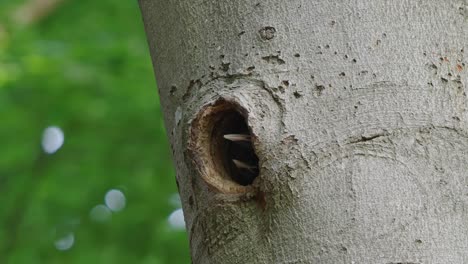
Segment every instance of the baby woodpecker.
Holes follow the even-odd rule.
[[[222,137],[230,142],[228,149],[228,158],[235,168],[236,173],[232,176],[236,179],[238,183],[245,185],[250,184],[253,180],[258,174],[258,160],[253,149],[251,140],[251,136],[247,134],[226,134]]]
[[[258,167],[250,165],[239,160],[233,159],[232,160],[234,164],[235,164],[237,168],[242,169],[248,170],[249,171],[253,173],[254,173],[254,170]]]
[[[251,141],[251,137],[250,135],[240,134],[228,134],[224,135],[224,137],[225,139],[230,140],[235,142],[242,141],[250,142]]]

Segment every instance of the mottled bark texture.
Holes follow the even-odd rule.
[[[139,0],[156,74],[167,130],[170,137],[194,263],[468,263],[468,155],[467,76],[468,4],[459,0],[340,0],[260,0]],[[233,179],[226,162],[230,154],[224,150],[222,135],[225,126],[236,126],[224,117],[234,113],[246,118],[261,172],[252,184],[242,185]]]

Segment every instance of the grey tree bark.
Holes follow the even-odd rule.
[[[268,0],[260,1],[238,0],[139,0],[158,83],[163,111],[177,169],[177,176],[194,263],[468,263],[468,162],[467,69],[468,3],[464,0],[344,0],[336,1],[314,0]],[[239,181],[229,162],[233,155],[222,135],[238,128],[245,119],[258,160],[259,174],[252,183]],[[245,163],[255,166],[251,157]]]

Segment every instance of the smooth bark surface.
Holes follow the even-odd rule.
[[[394,1],[380,0],[330,1],[306,0],[298,1],[268,0],[262,1],[238,0],[140,0],[167,128],[171,143],[194,263],[468,263],[468,123],[466,110],[468,3],[456,0]],[[220,118],[228,110],[237,111],[247,118],[261,172],[252,185],[243,186],[236,183],[223,168],[213,136]]]

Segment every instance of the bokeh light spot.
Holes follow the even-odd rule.
[[[75,240],[75,237],[73,233],[69,233],[64,236],[58,239],[54,242],[55,248],[61,251],[65,251],[70,249],[74,244]]]
[[[115,189],[111,189],[113,190],[108,191],[105,196],[105,203],[108,208],[113,211],[116,212],[120,211],[124,209],[126,205],[126,200],[125,196],[122,191]]]
[[[172,194],[169,198],[169,204],[177,208],[180,208],[181,206],[181,201],[180,197],[178,193],[176,193]]]
[[[108,221],[111,217],[112,214],[110,209],[104,205],[100,204],[92,208],[90,212],[90,218],[95,221],[98,222],[104,222]]]
[[[168,218],[169,225],[174,229],[177,230],[185,230],[185,223],[184,216],[183,212],[181,208],[180,208],[172,212]]]
[[[45,129],[43,133],[42,140],[42,147],[45,153],[52,154],[54,153],[61,148],[64,142],[64,134],[62,130],[58,127],[54,126],[50,126]]]

